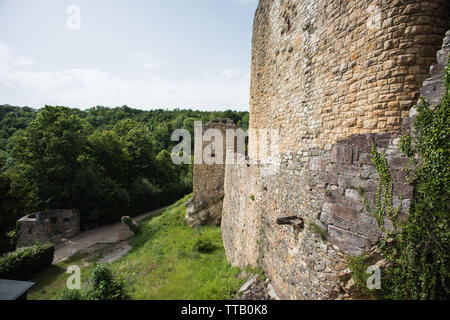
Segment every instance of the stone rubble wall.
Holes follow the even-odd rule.
[[[372,143],[386,155],[394,183],[394,200],[404,216],[408,211],[414,190],[406,182],[402,169],[405,159],[397,147],[402,130],[409,130],[409,109],[417,102],[423,82],[429,75],[429,69],[436,61],[436,53],[449,26],[447,1],[388,1],[260,0],[254,23],[251,86],[250,129],[278,129],[280,133],[281,166],[277,172],[268,173],[263,164],[250,161],[240,165],[228,165],[225,170],[225,196],[223,202],[222,235],[227,256],[231,263],[241,267],[259,265],[266,271],[280,299],[342,299],[353,297],[346,256],[359,254],[370,249],[382,236],[371,211],[375,209],[375,196],[378,183],[376,171],[370,159]],[[304,221],[305,229],[276,224],[278,218],[294,216]],[[249,159],[258,159],[256,140],[249,139]],[[327,231],[326,241],[309,229],[311,223]],[[368,29],[367,23],[370,18],[376,28]],[[369,202],[370,210],[364,205],[364,198]],[[396,199],[402,194],[402,202]]]

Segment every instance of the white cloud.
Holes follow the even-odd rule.
[[[241,74],[241,70],[237,68],[227,68],[225,69],[219,70],[213,69],[209,69],[203,72],[202,75],[205,78],[211,81],[216,82],[225,81],[230,80],[237,77]]]
[[[13,60],[13,64],[17,65],[18,66],[26,66],[33,65],[34,63],[33,59],[32,59],[28,57],[22,56],[18,56]]]
[[[14,55],[14,54],[9,47],[2,43],[0,43],[0,64],[6,64],[10,59],[10,63],[16,66],[29,66],[34,64],[34,60],[30,58],[25,56],[19,55]]]
[[[142,52],[137,54],[138,59],[140,59],[142,63],[144,68],[151,70],[158,69],[160,68],[161,64],[158,59],[146,53]]]
[[[170,108],[179,107],[194,108],[206,110],[217,110],[228,108],[247,110],[249,99],[249,80],[244,76],[240,76],[240,69],[228,69],[212,72],[212,76],[217,76],[220,81],[212,81],[208,78],[191,81],[169,81],[163,78],[151,75],[140,76],[133,79],[124,79],[111,73],[96,69],[72,68],[48,72],[43,72],[24,70],[19,67],[32,63],[32,59],[23,59],[11,53],[10,48],[0,43],[0,96],[2,100],[0,104],[6,103],[18,105],[27,105],[33,107],[41,107],[45,105],[64,105],[72,107],[85,108],[91,107],[96,105],[113,106],[127,105],[138,108]],[[7,101],[12,96],[12,92],[19,93],[13,101]]]

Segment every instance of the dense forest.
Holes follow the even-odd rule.
[[[181,128],[189,130],[193,136],[194,121],[208,122],[214,118],[230,118],[243,129],[247,131],[249,116],[247,112],[226,111],[222,112],[207,112],[177,109],[170,111],[161,109],[148,111],[138,110],[127,107],[109,108],[98,106],[84,111],[57,106],[47,106],[38,110],[26,107],[3,105],[0,109],[0,254],[14,249],[14,243],[17,219],[32,212],[55,209],[74,208],[80,210],[82,228],[117,222],[122,215],[134,216],[171,203],[192,191],[192,165],[174,165],[171,159],[171,149],[178,143],[170,141],[173,130]]]

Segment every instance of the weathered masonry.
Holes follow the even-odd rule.
[[[280,133],[281,165],[276,173],[267,173],[262,164],[226,165],[222,223],[222,235],[228,259],[236,266],[260,265],[271,279],[279,297],[287,299],[330,299],[349,298],[349,287],[346,254],[358,255],[371,248],[382,236],[373,216],[364,204],[364,199],[373,209],[378,181],[376,171],[370,160],[372,142],[386,154],[394,181],[394,198],[402,194],[402,215],[407,213],[414,190],[406,183],[402,170],[404,158],[398,148],[400,134],[409,124],[411,107],[417,103],[421,91],[432,100],[438,97],[443,67],[448,56],[448,49],[440,51],[436,65],[437,50],[449,45],[449,37],[443,38],[449,27],[449,3],[444,0],[425,1],[311,0],[260,0],[254,20],[251,86],[250,123],[251,129],[277,129]],[[326,242],[309,230],[310,224],[327,231]],[[257,158],[255,141],[250,140],[249,158]],[[276,223],[298,219],[298,223]]]
[[[57,244],[76,235],[80,232],[80,216],[78,211],[74,210],[54,210],[52,211],[48,211],[33,213],[18,220],[18,233],[17,248],[21,247],[34,245],[38,241],[41,243],[52,243]]]
[[[186,205],[187,209],[186,223],[191,226],[206,225],[220,225],[222,216],[222,212],[224,193],[225,162],[226,154],[226,134],[229,129],[235,130],[238,126],[230,119],[215,119],[202,127],[202,143],[201,147],[202,152],[211,156],[211,160],[215,164],[209,164],[204,158],[202,163],[194,165],[193,180],[193,189],[194,195],[190,202]],[[213,140],[219,136],[222,138],[222,150],[211,150],[212,146],[216,145]],[[203,140],[205,133],[212,133],[210,141]]]

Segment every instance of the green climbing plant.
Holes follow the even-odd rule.
[[[414,122],[412,134],[404,134],[400,142],[401,151],[408,157],[408,175],[415,188],[415,192],[407,218],[403,221],[398,220],[398,208],[393,207],[392,192],[392,183],[385,156],[372,149],[372,160],[376,167],[379,177],[375,217],[382,228],[385,215],[393,221],[395,230],[386,233],[386,237],[380,241],[379,246],[381,252],[391,265],[383,279],[382,292],[382,297],[388,299],[448,299],[450,286],[449,281],[449,269],[450,237],[449,222],[450,200],[450,61],[446,67],[445,85],[441,104],[432,107],[422,99],[417,108],[418,113]]]
[[[373,143],[371,152],[372,156],[372,160],[378,174],[379,181],[376,193],[375,200],[376,209],[374,214],[377,221],[378,225],[382,231],[386,231],[384,227],[384,217],[387,216],[393,223],[394,227],[398,227],[398,216],[401,209],[401,195],[399,198],[399,205],[395,208],[393,194],[393,184],[388,165],[385,154],[379,152]]]

